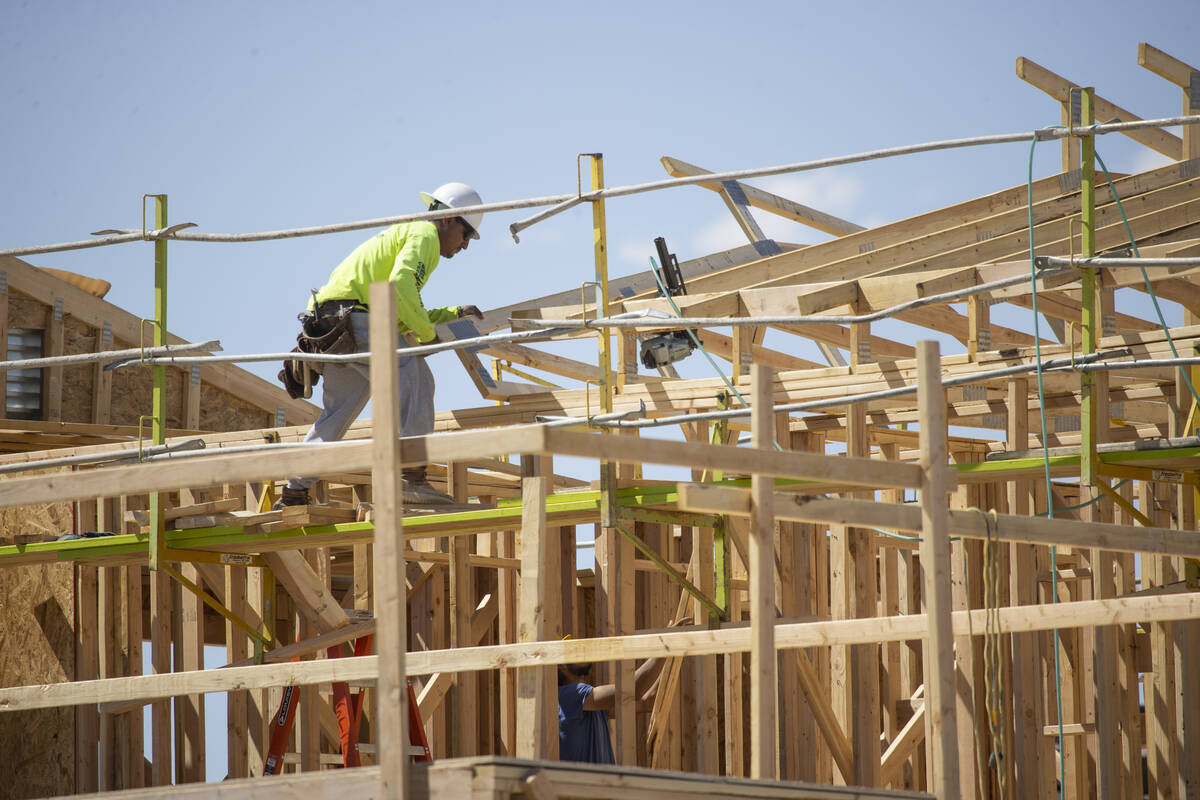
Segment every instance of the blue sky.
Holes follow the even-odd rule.
[[[394,3],[157,3],[9,2],[0,11],[0,106],[8,110],[0,134],[0,181],[8,190],[0,220],[0,247],[73,240],[105,227],[140,227],[142,194],[168,192],[172,222],[193,221],[205,232],[243,232],[365,219],[419,210],[416,194],[452,179],[473,183],[488,202],[574,191],[576,153],[602,151],[610,186],[665,178],[657,158],[667,154],[716,170],[767,166],[936,139],[1025,130],[1059,122],[1056,102],[1014,76],[1014,60],[1024,55],[1145,117],[1178,114],[1181,91],[1136,65],[1136,43],[1144,40],[1191,63],[1200,62],[1195,2],[1095,2],[1081,21],[1077,4],[1035,2],[983,3],[533,3],[426,5]],[[289,350],[295,314],[340,258],[368,234],[357,233],[256,244],[171,244],[170,328],[191,340],[220,339],[228,353]],[[864,225],[888,221],[1024,182],[1028,147],[1021,144],[896,159],[762,181],[759,185]],[[506,229],[522,212],[491,215],[468,252],[443,263],[425,291],[426,305],[473,303],[487,308],[578,285],[593,276],[590,210],[581,208],[529,229],[517,246]],[[682,260],[744,242],[717,195],[693,186],[608,202],[611,275],[644,270],[655,236],[663,235]],[[142,243],[28,259],[110,280],[110,300],[142,315],[152,314],[152,252]],[[484,405],[452,355],[435,356],[439,408]],[[1128,171],[1158,163],[1158,156],[1121,137],[1108,136],[1099,145],[1112,169]],[[760,213],[768,235],[807,244],[826,238],[815,231]],[[1040,146],[1035,173],[1056,171],[1057,145]],[[251,368],[273,377],[274,365]]]
[[[937,139],[1027,130],[1059,122],[1058,103],[1015,76],[1014,59],[1025,56],[1146,118],[1176,115],[1181,91],[1136,64],[1137,43],[1144,40],[1192,64],[1200,64],[1200,17],[1195,0],[1065,2],[662,2],[553,3],[73,2],[6,0],[0,7],[0,186],[0,248],[82,239],[95,229],[141,226],[141,195],[166,192],[173,222],[192,221],[204,232],[245,232],[374,218],[419,210],[416,194],[450,180],[467,181],[491,201],[574,192],[576,153],[602,151],[610,186],[665,178],[658,157],[669,154],[716,171],[767,166]],[[295,314],[332,268],[367,232],[257,244],[171,244],[170,319],[171,330],[194,341],[218,337],[232,353],[287,351],[295,338]],[[758,182],[760,186],[866,226],[890,221],[1025,182],[1028,146],[1021,144],[904,158]],[[489,308],[579,285],[593,276],[590,210],[581,208],[531,228],[514,244],[506,226],[529,212],[491,215],[468,252],[442,264],[424,293],[427,305],[470,303]],[[644,270],[655,236],[664,236],[681,260],[744,243],[716,194],[688,186],[609,202],[610,275]],[[112,281],[110,300],[142,316],[152,314],[152,253],[143,243],[27,259]],[[485,405],[451,355],[435,356],[439,408]],[[1163,160],[1125,138],[1108,135],[1097,144],[1112,170],[1137,171]],[[825,236],[761,213],[759,222],[778,240],[812,244]],[[1039,146],[1035,175],[1057,172],[1058,147]],[[252,367],[271,378],[275,366]]]

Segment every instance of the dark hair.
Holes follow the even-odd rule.
[[[560,665],[561,669],[559,673],[559,685],[564,685],[573,681],[565,680],[568,676],[578,682],[589,677],[593,666],[591,663],[577,663],[573,664],[564,664]],[[566,673],[565,677],[563,673]]]

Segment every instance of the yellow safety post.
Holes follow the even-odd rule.
[[[1095,372],[1082,372],[1081,379],[1081,484],[1094,486],[1097,481],[1097,405]],[[1094,164],[1095,158],[1094,135],[1081,136],[1081,257],[1085,259],[1096,256],[1095,235],[1095,179]],[[1096,352],[1097,332],[1100,323],[1097,290],[1097,272],[1095,268],[1085,267],[1081,270],[1081,351],[1084,356]],[[1080,124],[1089,127],[1094,121],[1094,90],[1090,88],[1079,89],[1081,113]]]
[[[153,344],[156,348],[166,345],[167,317],[167,240],[160,238],[154,240],[154,300],[155,312]],[[152,410],[152,445],[162,445],[165,439],[166,369],[164,365],[155,365],[153,369]],[[149,569],[156,570],[160,568],[161,557],[164,547],[162,503],[160,493],[150,493],[150,521]],[[160,230],[167,227],[167,195],[143,195],[143,236],[145,236],[145,202],[147,196],[154,199],[156,229]]]
[[[595,277],[598,293],[597,314],[602,317],[608,315],[609,305],[605,209],[603,198],[593,199],[593,238],[595,265]],[[613,411],[611,353],[611,329],[601,327],[598,332],[599,336],[598,356],[600,372],[599,386],[601,413],[607,414]],[[601,526],[611,529],[616,523],[616,465],[611,462],[602,462],[600,479],[601,495]],[[592,190],[604,189],[602,153],[585,154],[591,161]]]

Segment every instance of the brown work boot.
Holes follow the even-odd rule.
[[[425,466],[403,470],[402,477],[403,503],[416,505],[440,505],[451,504],[455,502],[452,497],[434,488],[428,481]]]
[[[309,505],[309,494],[307,489],[294,489],[285,486],[282,490],[281,495],[272,506],[273,511],[281,510],[286,507],[292,506]]]

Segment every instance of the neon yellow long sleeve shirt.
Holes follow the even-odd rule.
[[[427,220],[393,225],[356,247],[333,271],[328,281],[316,294],[316,303],[342,299],[353,299],[367,306],[370,283],[387,280],[393,284],[397,297],[397,323],[401,333],[412,333],[421,342],[431,340],[435,336],[434,324],[458,318],[459,307],[425,309],[419,293],[440,261],[440,245],[436,226]]]

